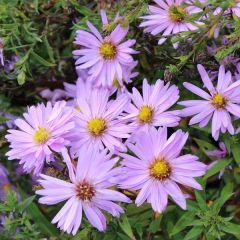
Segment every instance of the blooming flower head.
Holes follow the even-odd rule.
[[[182,116],[190,116],[195,115],[190,121],[190,125],[194,124],[199,123],[199,127],[205,127],[212,118],[212,136],[216,141],[219,137],[219,133],[221,132],[225,133],[227,129],[232,136],[234,133],[234,129],[231,120],[231,114],[236,117],[240,117],[240,109],[239,105],[240,101],[240,79],[232,84],[232,76],[230,72],[225,72],[224,66],[220,66],[218,76],[218,80],[217,85],[218,86],[214,87],[212,82],[209,77],[206,71],[202,65],[198,65],[198,70],[201,76],[203,82],[209,93],[190,83],[185,82],[184,84],[185,88],[204,99],[205,100],[187,100],[178,103],[186,107],[182,111]]]
[[[100,231],[104,231],[106,228],[106,220],[104,214],[99,210],[103,210],[109,213],[115,217],[119,217],[123,210],[120,206],[112,201],[131,202],[125,195],[114,190],[108,189],[114,186],[114,183],[110,180],[115,177],[117,168],[112,169],[117,162],[118,158],[111,159],[110,156],[107,156],[105,151],[100,152],[95,146],[93,146],[89,148],[82,147],[80,151],[80,156],[75,171],[69,167],[70,178],[71,182],[62,180],[41,174],[42,179],[38,182],[45,188],[36,192],[36,193],[42,196],[39,200],[40,203],[49,205],[53,205],[68,200],[52,221],[52,223],[58,223],[58,227],[68,233],[75,235],[81,224],[83,212],[85,213],[86,217],[91,224]],[[69,157],[66,152],[62,154],[67,162]]]
[[[6,139],[10,142],[10,146],[11,150],[6,154],[9,160],[20,159],[20,164],[23,164],[24,171],[29,173],[33,170],[35,175],[40,172],[44,164],[45,160],[48,161],[53,160],[53,154],[52,150],[58,152],[62,149],[63,146],[69,143],[65,136],[74,126],[74,122],[71,120],[73,116],[72,109],[66,107],[66,102],[62,101],[57,103],[53,106],[49,101],[46,106],[42,104],[29,107],[27,113],[23,113],[24,119],[15,119],[15,123],[19,130],[7,130],[11,134],[6,135]]]
[[[187,6],[188,1],[180,0],[153,0],[158,6],[149,6],[149,15],[140,18],[147,20],[139,25],[141,27],[145,27],[145,32],[149,32],[154,36],[162,32],[162,36],[157,44],[161,44],[166,41],[166,37],[172,34],[176,34],[180,32],[190,31],[198,29],[198,25],[202,25],[202,23],[198,21],[193,22],[189,22],[188,17],[193,14],[199,13],[203,10],[195,6],[191,5],[190,2]]]
[[[101,87],[99,86],[108,87],[112,87],[115,76],[122,87],[125,77],[125,69],[129,67],[134,61],[131,55],[137,53],[136,51],[131,48],[135,43],[135,40],[129,40],[122,42],[128,32],[128,27],[122,27],[119,23],[116,27],[110,34],[106,36],[102,36],[98,30],[89,22],[86,23],[91,31],[91,33],[82,30],[78,30],[75,43],[81,46],[81,49],[73,51],[74,56],[79,56],[76,62],[77,68],[82,69],[88,69],[88,73],[89,75],[88,80],[92,82],[94,86]],[[105,11],[101,11],[101,15],[104,26],[109,23],[108,22]]]
[[[179,156],[182,149],[185,144],[188,137],[188,134],[179,130],[172,135],[168,140],[167,137],[167,128],[161,128],[157,129],[153,127],[147,132],[142,132],[139,134],[135,145],[131,143],[128,144],[129,149],[136,155],[135,157],[128,154],[122,153],[123,161],[120,163],[124,166],[123,171],[124,176],[119,187],[126,189],[133,190],[140,190],[135,201],[138,207],[146,201],[152,205],[153,210],[161,213],[166,208],[168,200],[168,196],[169,194],[172,198],[181,208],[186,209],[186,202],[185,197],[177,183],[201,190],[200,184],[193,178],[195,177],[202,176],[205,172],[206,165],[200,162],[199,162],[197,157],[190,154]]]
[[[125,117],[130,120],[131,124],[139,129],[147,131],[150,126],[163,126],[172,127],[177,126],[180,119],[177,115],[178,111],[166,111],[175,103],[176,103],[179,98],[179,92],[178,88],[174,85],[170,86],[170,82],[164,85],[164,81],[158,79],[154,85],[149,85],[146,79],[144,79],[142,89],[143,97],[136,88],[133,88],[133,93],[132,91],[131,97],[133,104],[128,105],[126,110],[129,114]]]
[[[126,107],[129,102],[128,96],[124,94],[121,95],[115,100],[108,101],[109,96],[109,92],[106,90],[101,90],[97,89],[92,91],[91,98],[87,100],[83,98],[78,98],[77,101],[80,108],[76,115],[76,127],[73,134],[71,142],[72,149],[73,153],[77,153],[79,149],[82,145],[95,145],[102,149],[105,147],[112,151],[119,150],[123,151],[127,149],[122,142],[122,138],[128,138],[131,128],[126,125],[124,121],[120,119],[120,115]]]

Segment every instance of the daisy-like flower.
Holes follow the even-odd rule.
[[[136,155],[135,157],[128,154],[122,153],[123,160],[121,163],[124,167],[122,171],[123,178],[120,185],[121,188],[131,190],[140,190],[135,201],[138,207],[146,201],[151,204],[153,210],[161,213],[166,208],[168,201],[168,194],[181,208],[186,209],[186,197],[182,192],[177,183],[183,185],[201,190],[202,189],[200,185],[194,178],[204,175],[206,167],[205,164],[198,161],[198,157],[190,154],[179,156],[182,149],[185,144],[188,137],[188,134],[179,130],[173,134],[168,140],[167,137],[167,128],[161,128],[157,129],[153,127],[147,132],[141,132],[136,140],[136,144],[129,143],[128,146],[131,151]]]
[[[79,148],[83,145],[88,145],[86,146],[95,145],[99,148],[103,150],[104,146],[111,151],[119,150],[124,152],[126,149],[125,145],[122,142],[122,138],[128,138],[131,131],[131,127],[126,125],[125,121],[121,120],[120,116],[125,108],[128,103],[129,105],[129,97],[125,94],[120,95],[116,100],[108,100],[109,96],[109,92],[106,90],[101,90],[97,89],[92,91],[91,99],[87,100],[83,98],[78,98],[77,101],[79,107],[80,105],[79,111],[77,112],[75,121],[76,125],[72,138],[71,143],[71,149],[74,154],[78,152]]]
[[[88,69],[88,73],[89,75],[88,80],[92,82],[94,86],[101,87],[99,86],[108,87],[112,87],[114,78],[116,77],[120,85],[122,86],[125,79],[125,71],[134,61],[131,55],[137,53],[136,51],[131,48],[135,43],[135,40],[130,39],[124,42],[122,42],[128,32],[128,27],[122,27],[119,23],[116,27],[110,34],[106,36],[102,36],[98,30],[88,21],[87,24],[92,33],[87,32],[82,30],[78,30],[75,43],[81,46],[81,49],[73,51],[74,56],[79,56],[76,62],[77,68],[82,69]],[[104,11],[101,12],[102,21],[104,25],[108,24],[108,20]]]
[[[170,86],[170,82],[164,85],[164,81],[158,79],[154,85],[149,85],[146,79],[144,79],[142,89],[143,97],[135,87],[132,91],[131,97],[133,104],[127,106],[126,110],[129,114],[124,117],[129,120],[131,125],[141,130],[148,131],[149,127],[154,126],[161,126],[172,127],[177,126],[180,119],[178,115],[178,111],[167,111],[179,98],[179,92],[178,88],[174,85]]]
[[[197,21],[192,22],[187,21],[190,15],[202,12],[202,9],[192,5],[191,4],[185,5],[189,1],[179,0],[153,0],[158,6],[149,6],[149,15],[140,18],[147,20],[139,25],[141,27],[145,27],[144,32],[148,32],[155,36],[160,33],[162,33],[162,37],[159,40],[158,44],[161,44],[166,41],[166,37],[172,34],[176,34],[180,32],[193,31],[198,29],[198,25],[202,25],[204,23]]]
[[[36,191],[36,193],[42,196],[39,200],[40,203],[49,205],[53,205],[68,200],[52,221],[52,223],[58,223],[58,227],[68,233],[76,234],[81,224],[83,212],[85,213],[86,217],[91,224],[100,231],[104,231],[106,228],[106,220],[101,210],[103,210],[109,213],[115,217],[119,217],[123,210],[120,206],[112,201],[131,202],[125,195],[114,190],[108,189],[116,185],[110,180],[115,177],[115,176],[118,171],[117,168],[113,169],[113,166],[118,162],[118,158],[111,159],[110,156],[107,156],[105,151],[100,152],[95,146],[88,148],[81,148],[76,170],[69,169],[71,182],[65,181],[45,175],[41,174],[42,180],[38,180],[44,189]],[[62,152],[66,162],[69,162],[69,157],[66,152]]]
[[[20,164],[23,164],[24,171],[30,173],[32,170],[36,176],[41,170],[45,161],[49,161],[53,160],[53,154],[52,150],[57,152],[61,151],[62,147],[69,143],[65,136],[71,130],[74,128],[74,122],[72,121],[73,111],[71,108],[66,107],[66,102],[62,101],[57,103],[53,106],[49,101],[46,106],[42,104],[29,107],[27,113],[23,113],[24,119],[15,119],[15,123],[19,130],[7,130],[11,134],[6,135],[6,139],[10,142],[10,146],[11,150],[6,154],[9,160],[20,159]]]
[[[225,133],[227,129],[232,136],[234,133],[234,129],[231,120],[231,114],[239,118],[240,116],[240,109],[239,105],[240,101],[240,80],[236,81],[232,84],[232,76],[230,72],[225,72],[224,66],[220,66],[218,76],[218,80],[217,85],[218,86],[214,87],[212,82],[209,77],[208,74],[202,65],[198,65],[198,70],[201,76],[203,82],[209,93],[190,83],[186,82],[182,84],[190,91],[204,99],[205,100],[187,100],[178,103],[186,108],[182,110],[182,115],[183,117],[195,115],[189,122],[190,125],[194,124],[199,123],[199,127],[205,127],[212,118],[212,135],[215,140],[218,140],[220,132]]]

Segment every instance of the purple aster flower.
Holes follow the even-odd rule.
[[[131,98],[133,103],[127,106],[126,110],[129,114],[125,118],[129,120],[131,125],[135,127],[139,130],[143,130],[148,131],[149,127],[154,126],[161,126],[172,127],[177,126],[180,120],[179,115],[177,117],[178,111],[167,111],[172,105],[176,103],[179,98],[179,92],[178,88],[174,85],[170,86],[170,82],[164,85],[164,81],[158,79],[154,85],[149,85],[146,79],[144,79],[142,89],[143,97],[135,87],[132,91]]]
[[[83,98],[78,98],[77,101],[79,108],[76,114],[75,122],[76,126],[72,135],[71,145],[73,153],[77,153],[79,149],[82,145],[88,145],[86,146],[94,145],[101,149],[105,147],[112,151],[118,150],[123,151],[127,150],[122,142],[122,138],[127,138],[130,136],[129,134],[132,130],[130,126],[126,125],[126,122],[120,119],[120,115],[129,103],[129,97],[125,94],[120,95],[116,100],[109,101],[109,91],[96,89],[92,91],[91,98],[87,100]]]
[[[205,127],[212,118],[212,136],[216,141],[219,137],[219,132],[225,133],[227,129],[232,136],[234,133],[234,129],[231,120],[231,114],[236,117],[240,117],[240,109],[239,105],[240,101],[240,80],[232,83],[232,76],[229,71],[225,73],[225,69],[224,66],[220,66],[218,76],[218,80],[217,85],[218,86],[214,87],[206,71],[202,65],[198,65],[198,70],[201,76],[203,82],[209,93],[190,83],[186,82],[182,84],[190,91],[204,99],[205,100],[187,100],[178,103],[186,108],[182,110],[182,116],[190,116],[195,115],[190,121],[190,125],[194,124],[199,123],[199,127]]]
[[[0,63],[3,67],[4,65],[4,59],[3,50],[4,44],[2,39],[0,39]]]
[[[6,64],[5,64],[4,68],[7,73],[9,73],[14,69],[15,65],[19,60],[19,57],[16,55],[12,55],[10,60],[6,60]]]
[[[41,91],[40,94],[41,97],[49,101],[54,104],[55,103],[58,101],[63,99],[66,98],[66,92],[64,90],[60,89],[56,89],[52,90],[48,89],[45,89]]]
[[[147,20],[139,25],[141,27],[145,27],[144,32],[148,32],[155,36],[160,33],[162,33],[162,36],[157,44],[161,44],[166,41],[166,37],[172,34],[176,34],[180,32],[193,31],[198,29],[198,25],[202,25],[203,23],[198,21],[190,22],[187,19],[190,15],[202,12],[203,11],[199,7],[193,6],[190,2],[182,0],[153,0],[158,6],[149,5],[149,15],[140,18]],[[190,3],[186,6],[185,3]]]
[[[122,86],[125,79],[125,71],[134,61],[131,55],[137,53],[136,51],[131,48],[135,43],[135,40],[130,39],[124,42],[122,42],[128,32],[129,27],[123,28],[119,23],[116,27],[109,35],[103,37],[97,29],[88,21],[87,24],[92,33],[87,32],[82,30],[78,30],[75,43],[83,47],[79,50],[72,51],[75,56],[79,56],[78,60],[76,61],[77,69],[88,69],[89,76],[88,80],[92,82],[94,86],[112,87],[114,78],[116,77],[120,85]],[[102,21],[105,26],[107,20],[105,12],[101,11]]]
[[[153,210],[161,213],[166,208],[168,201],[168,194],[181,208],[186,209],[186,197],[182,192],[177,183],[201,190],[201,185],[193,178],[204,175],[206,169],[206,165],[198,161],[198,157],[190,154],[179,156],[182,149],[185,144],[188,137],[188,134],[179,130],[173,134],[168,140],[167,137],[167,127],[157,129],[153,127],[147,132],[141,132],[136,140],[136,144],[129,143],[128,146],[131,151],[135,154],[135,157],[131,155],[123,153],[120,155],[124,158],[120,165],[124,166],[122,174],[124,176],[121,182],[120,187],[124,189],[135,190],[140,190],[135,201],[138,207],[146,201],[152,205]]]
[[[114,158],[112,159],[106,155],[106,151],[99,152],[95,145],[89,148],[84,147],[80,149],[79,157],[76,169],[72,169],[69,165],[70,179],[71,182],[62,180],[41,174],[42,179],[38,181],[43,187],[45,189],[36,191],[36,193],[42,196],[38,201],[42,204],[52,205],[68,200],[52,221],[52,223],[58,223],[58,227],[62,230],[75,235],[81,225],[83,212],[84,212],[86,217],[91,224],[100,231],[104,231],[106,228],[106,219],[101,210],[103,210],[109,213],[115,217],[118,217],[124,212],[122,208],[112,201],[131,202],[125,195],[114,190],[108,189],[116,185],[110,180],[119,172],[117,168],[112,169],[114,165],[118,162],[119,158]],[[69,161],[66,151],[63,155],[67,162]]]
[[[41,170],[45,161],[49,161],[53,160],[53,154],[52,150],[58,152],[62,149],[62,147],[69,143],[66,137],[66,135],[70,130],[74,128],[74,122],[72,121],[73,113],[72,109],[65,106],[67,102],[61,101],[52,106],[52,105],[49,101],[47,105],[41,104],[29,107],[27,113],[23,113],[24,119],[15,119],[15,124],[21,130],[7,130],[11,134],[6,135],[6,138],[10,143],[11,150],[6,154],[9,160],[20,159],[20,164],[23,164],[24,171],[30,173],[32,170],[36,176]]]
[[[219,148],[221,149],[217,149],[212,151],[208,151],[207,154],[208,156],[212,156],[216,157],[217,160],[216,160],[207,166],[207,169],[210,169],[211,168],[217,163],[226,157],[227,157],[228,153],[228,151],[224,143],[225,142],[220,142],[219,144]],[[226,167],[222,169],[219,174],[219,180],[222,177],[225,171]],[[229,166],[227,167],[231,169],[231,167]]]

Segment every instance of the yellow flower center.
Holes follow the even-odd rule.
[[[226,98],[225,98],[219,93],[215,93],[217,94],[214,94],[213,98],[212,96],[211,102],[217,109],[222,108],[226,105],[227,101]]]
[[[94,187],[90,184],[86,182],[81,182],[83,183],[78,183],[75,188],[76,195],[80,200],[85,201],[90,201],[95,194],[96,191],[95,191]]]
[[[181,22],[186,18],[187,12],[182,6],[176,5],[175,4],[170,7],[169,8],[168,13],[171,20],[175,22]]]
[[[106,123],[104,119],[102,118],[94,118],[92,119],[88,122],[87,127],[90,133],[94,136],[99,136],[103,133],[106,128]]]
[[[152,122],[153,116],[153,112],[152,108],[146,105],[145,105],[141,107],[139,112],[138,117],[140,121],[140,122],[144,123],[148,123]]]
[[[169,177],[171,173],[171,169],[169,164],[166,160],[162,159],[156,159],[152,165],[150,167],[150,176],[151,176],[161,181],[164,180]]]
[[[102,45],[101,45],[99,50],[102,57],[106,60],[110,60],[115,58],[117,53],[117,47],[111,42],[103,42]]]
[[[5,183],[2,187],[3,192],[6,193],[10,191],[11,189],[11,185],[7,183],[6,185]]]
[[[36,144],[43,144],[47,142],[49,138],[50,135],[48,130],[45,128],[39,128],[35,133],[33,137],[34,140]]]

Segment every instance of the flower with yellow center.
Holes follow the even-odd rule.
[[[117,53],[117,47],[111,42],[103,42],[102,45],[101,45],[99,50],[101,55],[104,59],[105,60],[111,60],[115,58]]]
[[[156,159],[152,165],[151,165],[149,169],[150,171],[150,176],[151,176],[158,180],[162,181],[169,177],[171,173],[171,169],[169,164],[166,160],[162,159]]]
[[[153,109],[150,107],[146,105],[145,105],[141,107],[138,115],[138,119],[139,119],[141,123],[151,123],[153,119]]]
[[[50,136],[49,131],[45,128],[39,128],[35,133],[33,137],[35,143],[38,144],[45,144],[48,140]]]
[[[227,102],[226,98],[223,97],[220,93],[216,93],[216,95],[215,93],[211,100],[211,102],[214,106],[215,107],[218,109],[220,108],[224,108]]]
[[[95,118],[91,119],[87,124],[87,127],[89,131],[92,135],[96,137],[102,135],[106,128],[106,123],[104,119],[102,118]]]
[[[169,16],[172,21],[177,22],[178,22],[178,23],[183,21],[186,18],[187,12],[182,6],[176,5],[171,5],[173,6],[169,7]]]

